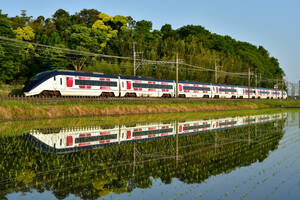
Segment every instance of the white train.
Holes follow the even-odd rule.
[[[279,113],[279,114],[236,117],[232,117],[217,119],[199,120],[187,121],[178,123],[174,122],[166,123],[139,124],[134,127],[120,126],[116,126],[112,128],[106,129],[99,127],[80,128],[70,129],[64,129],[56,131],[56,133],[49,133],[45,134],[42,130],[33,130],[29,133],[31,140],[35,142],[35,147],[40,150],[59,154],[77,151],[84,149],[89,149],[100,148],[106,145],[118,144],[130,142],[150,140],[152,139],[176,136],[176,130],[179,136],[200,134],[209,131],[215,131],[233,128],[255,124],[274,121],[286,118],[287,114],[285,113]]]
[[[52,96],[94,96],[117,97],[175,97],[176,84],[174,80],[165,80],[149,78],[106,75],[99,73],[89,73],[61,70],[54,70],[52,71],[48,71],[37,74],[24,89],[25,96],[33,96],[37,95]],[[222,98],[243,99],[248,98],[248,87],[244,86],[217,84],[203,83],[192,81],[179,81],[178,88],[178,93],[179,97],[196,98]],[[287,95],[286,91],[272,89],[251,87],[249,91],[251,99],[286,99]]]

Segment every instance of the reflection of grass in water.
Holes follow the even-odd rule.
[[[0,136],[6,136],[19,135],[28,132],[32,129],[41,128],[67,128],[87,126],[99,126],[103,128],[113,128],[114,125],[119,124],[124,124],[127,126],[134,126],[138,123],[161,122],[167,122],[175,120],[183,121],[188,120],[197,120],[202,119],[215,118],[250,115],[267,114],[278,113],[282,111],[277,109],[275,110],[256,110],[234,111],[226,111],[208,112],[176,113],[149,114],[137,115],[132,115],[110,116],[94,117],[68,118],[46,119],[41,120],[9,121],[4,121],[0,122]]]

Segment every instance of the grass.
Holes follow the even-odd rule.
[[[112,103],[104,102],[97,103],[93,102],[83,102],[79,103],[71,102],[62,102],[55,104],[45,104],[29,103],[14,101],[8,101],[0,102],[0,120],[32,119],[43,118],[73,117],[92,116],[124,115],[133,114],[143,114],[166,113],[200,112],[213,111],[244,110],[266,109],[271,108],[300,108],[300,101],[288,101],[272,100],[250,101],[244,100],[246,101],[222,101],[200,102],[173,102],[169,103],[165,102],[161,103],[145,102],[110,102]]]
[[[10,95],[20,95],[22,94],[22,90],[24,86],[22,85],[0,85],[0,97],[4,97]]]

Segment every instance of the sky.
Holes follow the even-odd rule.
[[[90,9],[95,9],[113,16],[118,14],[125,16],[130,16],[137,20],[147,20],[152,21],[154,29],[160,29],[163,24],[171,24],[174,29],[190,24],[203,26],[211,32],[223,35],[228,35],[238,40],[249,42],[255,45],[262,45],[269,51],[270,55],[276,57],[286,74],[286,80],[296,82],[300,80],[300,0],[187,0],[183,1],[165,0],[88,0],[5,0],[0,0],[0,9],[2,9],[2,13],[8,14],[10,17],[20,15],[20,10],[27,10],[27,15],[35,17],[42,15],[46,17],[51,17],[57,9],[63,8],[71,14],[73,14],[85,8]]]

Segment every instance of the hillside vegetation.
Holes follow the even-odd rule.
[[[66,48],[81,51],[129,57],[133,55],[133,43],[136,43],[137,59],[164,60],[175,60],[176,53],[187,63],[207,68],[214,69],[215,61],[218,66],[223,66],[222,71],[235,72],[247,72],[250,66],[251,72],[255,71],[265,78],[276,78],[281,79],[284,75],[277,59],[270,56],[269,52],[262,46],[256,46],[246,42],[237,41],[229,36],[223,36],[210,32],[201,26],[191,25],[184,26],[174,30],[170,24],[163,25],[160,30],[153,30],[151,21],[142,20],[137,22],[130,16],[126,17],[121,15],[111,16],[94,9],[84,9],[77,13],[71,14],[60,8],[49,19],[42,16],[35,18],[28,16],[23,12],[20,16],[10,17],[0,12],[0,36],[57,47],[57,50],[28,43],[21,43],[0,39],[0,83],[9,84],[13,83],[24,84],[34,75],[39,72],[58,68],[63,69],[71,69],[87,71],[96,71],[111,74],[133,75],[132,60],[112,58],[102,58],[98,56],[88,56],[64,51],[58,48]],[[152,64],[143,64],[137,71],[137,75],[142,76],[169,79],[175,79],[174,65]],[[214,82],[214,73],[210,71],[204,71],[186,66],[180,65],[179,80],[194,80],[204,82]],[[218,82],[230,84],[247,84],[247,77],[232,76],[228,74],[220,73]],[[258,86],[271,87],[276,83],[268,81],[258,81]],[[251,85],[255,82],[254,76],[252,76]]]

